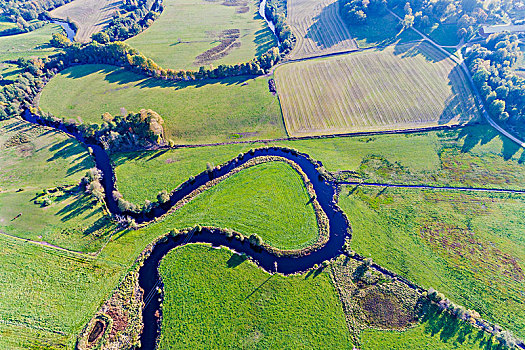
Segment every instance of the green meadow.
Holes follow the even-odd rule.
[[[259,2],[254,0],[226,1],[186,0],[168,0],[163,2],[164,10],[160,16],[148,29],[136,36],[125,41],[164,68],[196,70],[201,66],[242,63],[262,54],[276,44],[272,33],[258,12]]]
[[[0,61],[13,60],[20,58],[38,57],[47,56],[58,51],[56,48],[50,46],[49,42],[53,33],[61,32],[62,28],[58,25],[52,24],[46,24],[45,26],[36,30],[26,33],[9,36],[0,37]]]
[[[168,82],[145,77],[116,67],[104,65],[82,65],[66,69],[53,78],[46,86],[42,92],[39,105],[44,111],[66,119],[80,117],[85,123],[102,123],[101,116],[105,111],[118,116],[123,111],[138,111],[143,108],[151,109],[159,113],[163,118],[166,137],[178,143],[201,143],[283,137],[285,133],[278,100],[268,91],[268,78],[263,77],[255,78],[244,77],[194,82]]]

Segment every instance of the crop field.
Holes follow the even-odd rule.
[[[249,61],[253,58],[264,53],[276,44],[272,33],[263,19],[258,12],[259,0],[234,0],[218,1],[196,0],[167,0],[163,2],[164,10],[158,19],[144,32],[125,41],[164,68],[183,69],[196,69],[201,66],[241,63]]]
[[[49,41],[53,33],[59,32],[63,31],[59,25],[51,24],[46,24],[45,26],[36,30],[26,33],[9,36],[0,37],[0,62],[8,60],[15,60],[19,58],[27,58],[35,56],[38,57],[47,56],[56,52],[57,52],[57,49],[49,45]]]
[[[275,76],[287,131],[291,136],[299,136],[366,131],[391,130],[444,125],[456,125],[478,120],[480,116],[466,78],[453,61],[446,58],[436,49],[425,43],[418,43],[388,47],[384,49],[351,54],[345,56],[286,64],[276,69]]]
[[[339,6],[337,1],[333,0],[314,1],[308,0],[292,0],[288,2],[287,23],[292,27],[292,31],[297,40],[296,45],[288,57],[291,59],[297,59],[357,49],[357,45],[347,28],[339,14]]]
[[[378,263],[427,288],[432,287],[442,292],[454,302],[476,310],[485,318],[511,330],[522,338],[525,327],[525,313],[522,306],[525,301],[523,290],[525,251],[525,241],[522,233],[525,228],[521,215],[525,207],[525,198],[519,195],[507,194],[488,194],[451,191],[434,191],[411,189],[392,189],[363,187],[358,189],[350,186],[343,189],[339,199],[340,204],[351,220],[353,230],[352,243],[353,249],[366,256],[370,256]]]
[[[164,82],[149,78],[121,69],[105,65],[83,65],[66,69],[53,78],[42,91],[39,105],[45,111],[66,119],[79,117],[85,122],[102,123],[101,115],[106,112],[119,116],[122,110],[137,111],[143,108],[149,108],[160,114],[164,120],[164,129],[168,139],[172,139],[177,143],[195,143],[218,142],[241,139],[249,140],[253,139],[283,137],[285,133],[278,101],[268,90],[268,79],[264,77],[250,79],[246,77],[194,82]]]
[[[78,25],[78,30],[75,36],[75,41],[83,42],[87,42],[91,40],[91,35],[98,32],[102,31],[109,21],[119,8],[122,2],[118,0],[76,0],[59,7],[50,12],[51,17],[65,20],[69,19]]]
[[[161,262],[160,271],[165,285],[164,320],[160,343],[160,349],[177,348],[209,347],[262,348],[352,348],[352,343],[349,337],[341,304],[327,273],[321,273],[314,278],[303,275],[288,277],[277,275],[270,275],[226,249],[216,250],[204,245],[192,245],[171,251]]]

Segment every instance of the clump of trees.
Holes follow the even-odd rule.
[[[29,32],[42,27],[44,24],[43,20],[49,17],[47,12],[72,1],[73,0],[49,0],[41,1],[19,0],[3,0],[1,3],[1,15],[16,24],[16,27],[4,29],[5,30],[0,31],[0,36],[12,35]]]
[[[267,0],[265,7],[265,14],[266,18],[274,24],[275,28],[275,33],[279,39],[279,41],[281,44],[281,49],[284,54],[288,53],[295,45],[296,39],[293,34],[290,26],[286,23],[287,9],[287,4],[285,0]]]
[[[85,176],[81,180],[81,184],[84,188],[86,193],[91,194],[100,201],[103,202],[105,197],[105,192],[103,187],[101,183],[102,177],[103,176],[102,171],[97,168],[92,168],[87,171]]]
[[[378,16],[382,15],[386,13],[387,7],[387,0],[341,0],[340,5],[340,10],[342,17],[346,20],[351,24],[366,24],[368,16]]]
[[[497,33],[489,36],[484,43],[474,45],[466,56],[466,62],[473,77],[474,83],[478,89],[491,115],[501,122],[517,125],[523,122],[525,115],[525,79],[518,76],[512,71],[512,66],[516,61],[519,56],[518,40],[517,36],[507,33]]]
[[[93,34],[91,39],[103,44],[113,41],[123,41],[138,34],[151,25],[163,10],[163,6],[160,0],[155,1],[149,9],[147,0],[124,0],[121,8],[111,20],[103,32]]]

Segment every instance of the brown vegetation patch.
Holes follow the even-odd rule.
[[[241,43],[237,41],[240,37],[240,29],[228,29],[230,30],[225,30],[220,33],[217,38],[220,42],[220,44],[212,48],[197,56],[195,62],[194,60],[194,65],[199,66],[205,65],[222,58],[229,54],[230,51],[241,46]]]
[[[414,309],[406,308],[398,297],[392,294],[386,293],[375,288],[367,290],[365,296],[358,302],[366,315],[370,325],[375,327],[384,328],[392,328],[397,329],[404,328],[415,322],[417,319]]]
[[[227,0],[223,1],[222,5],[227,6],[235,7],[238,6],[244,7],[247,6],[247,2],[242,0]]]
[[[26,133],[21,131],[10,137],[4,142],[3,147],[4,148],[9,148],[19,146],[30,142],[31,141],[31,137],[27,134]]]
[[[514,257],[498,249],[493,243],[480,240],[475,233],[465,228],[461,228],[438,222],[432,222],[423,225],[420,230],[421,237],[434,249],[447,255],[458,265],[462,266],[471,271],[485,274],[489,271],[496,275],[502,275],[513,279],[516,281],[523,281],[525,278],[524,272]]]

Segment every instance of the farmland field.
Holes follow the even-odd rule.
[[[0,61],[11,60],[15,60],[19,58],[27,58],[35,56],[39,57],[51,55],[59,50],[49,45],[49,41],[53,33],[61,32],[62,30],[59,25],[51,24],[46,24],[45,26],[36,30],[26,33],[9,36],[0,37]]]
[[[287,23],[292,27],[292,31],[297,40],[296,45],[289,56],[290,59],[297,59],[325,54],[358,49],[356,44],[339,14],[339,6],[337,1],[331,0],[316,1],[306,0],[292,0],[288,2]]]
[[[125,41],[164,68],[181,69],[195,69],[201,66],[241,63],[249,61],[253,58],[264,53],[276,44],[272,33],[266,23],[258,13],[259,0],[237,0],[217,1],[195,0],[167,0],[163,2],[164,10],[158,19],[144,32]]]
[[[45,111],[66,119],[79,117],[85,122],[102,123],[101,115],[106,112],[116,115],[121,114],[121,108],[130,111],[138,111],[143,108],[152,109],[161,115],[164,120],[164,128],[168,139],[172,139],[177,143],[190,143],[221,142],[229,140],[283,137],[285,133],[277,98],[268,91],[268,79],[264,77],[250,79],[246,77],[194,82],[165,82],[146,77],[116,67],[103,65],[83,65],[66,69],[53,78],[45,87],[40,97],[40,107]]]
[[[525,229],[521,214],[525,208],[525,199],[522,195],[502,194],[488,194],[448,191],[432,191],[412,189],[356,188],[349,186],[342,191],[339,201],[343,209],[351,218],[353,231],[352,244],[354,250],[366,256],[372,256],[374,261],[402,275],[427,288],[432,287],[442,292],[453,301],[478,311],[483,317],[511,330],[522,337],[525,324],[525,313],[522,306],[525,301],[523,290],[525,251],[525,241],[521,232]]]
[[[478,120],[480,116],[466,78],[453,61],[446,58],[436,49],[425,43],[418,43],[388,47],[384,49],[351,54],[345,56],[286,64],[276,69],[275,76],[285,122],[288,133],[293,136],[319,135],[337,133],[415,128],[442,125],[456,125]]]
[[[76,0],[59,7],[50,12],[51,17],[65,20],[69,19],[78,25],[78,30],[75,36],[75,41],[83,42],[87,42],[91,40],[91,35],[101,31],[120,7],[121,1],[117,0]]]

